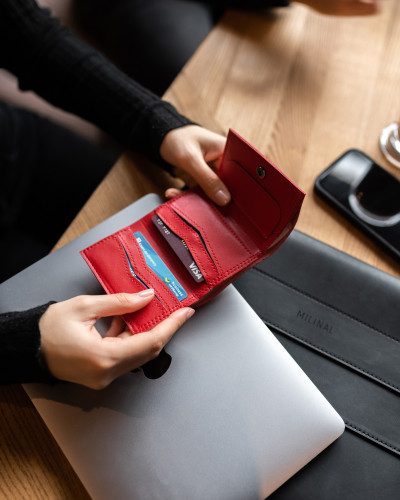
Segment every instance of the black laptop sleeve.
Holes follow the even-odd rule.
[[[372,500],[400,498],[400,280],[308,236],[295,230],[278,252],[243,275],[235,283],[236,287],[346,422],[346,431],[340,438],[271,496],[274,500],[346,500]]]

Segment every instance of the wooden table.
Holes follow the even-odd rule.
[[[315,197],[312,190],[315,176],[345,150],[354,147],[364,151],[400,178],[400,173],[386,162],[379,150],[378,141],[381,130],[388,124],[400,118],[400,42],[399,3],[394,0],[386,0],[379,15],[365,18],[334,18],[321,16],[297,5],[265,15],[229,12],[206,40],[181,73],[165,96],[182,112],[208,128],[225,133],[231,126],[274,162],[308,194],[297,228],[388,272],[400,278],[400,266],[365,237]],[[86,499],[87,494],[20,386],[11,386],[0,389],[0,498]],[[172,180],[155,166],[148,175],[143,172],[144,161],[124,154],[60,241],[62,245],[149,191],[161,193]]]

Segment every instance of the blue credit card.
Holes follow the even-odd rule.
[[[156,274],[178,299],[180,301],[184,300],[187,296],[187,293],[159,256],[146,239],[141,232],[135,232],[134,235],[139,246],[142,251],[148,267]]]

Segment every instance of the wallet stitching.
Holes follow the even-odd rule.
[[[99,282],[107,293],[114,293],[113,287],[111,287],[107,280],[102,276],[98,273],[97,269],[92,262],[90,256],[87,251],[91,248],[90,247],[81,252],[85,255],[85,259],[93,273],[94,273]]]
[[[193,223],[193,222],[190,217],[186,213],[184,217],[181,213],[181,210],[178,209],[172,205],[172,210],[176,212],[181,218],[191,223],[194,227],[198,229],[202,236],[202,237],[206,244],[208,252],[209,252],[212,258],[211,261],[212,259],[220,270],[221,266],[219,260],[215,255],[215,253],[211,247],[210,241],[198,223]],[[194,229],[190,228],[191,230],[195,232]],[[184,224],[184,221],[181,222]],[[205,248],[204,251],[206,251]]]
[[[377,437],[371,433],[364,430],[360,428],[355,425],[350,423],[346,420],[345,419],[345,423],[346,427],[354,432],[359,433],[364,436],[371,439],[375,442],[380,444],[388,448],[393,451],[398,453],[400,452],[400,448],[384,440]]]
[[[122,241],[120,243],[120,252],[123,257],[124,261],[124,266],[130,278],[134,279],[130,271],[125,257],[122,253],[121,248],[121,243],[124,249],[126,247],[126,251],[131,259],[132,263],[137,262],[137,259],[141,261],[143,267],[147,266],[146,262],[142,254],[138,253],[138,259],[133,255],[129,245],[124,245]],[[156,280],[156,288],[162,292],[155,295],[159,295],[161,299],[162,298],[169,293],[173,299],[178,300],[175,296],[161,281],[158,277],[154,275],[154,276],[159,282],[159,284]],[[164,317],[167,310],[165,306],[161,303],[157,303],[157,306],[162,307],[164,312],[163,317]],[[146,282],[144,277],[140,270],[134,270],[138,273],[139,277],[143,277],[143,281]],[[170,308],[174,310],[179,309],[179,304],[174,304],[176,305]],[[121,232],[118,238],[123,237],[125,240],[125,235]],[[153,274],[149,269],[148,273],[151,278]],[[135,244],[137,245],[134,241],[133,243]],[[140,250],[140,248],[137,249]]]
[[[301,290],[298,288],[264,271],[257,268],[253,268],[252,270],[257,272],[272,279],[293,290],[299,294],[311,299],[317,303],[321,304],[337,312],[347,318],[349,318],[356,322],[365,326],[377,333],[400,344],[400,340],[393,336],[385,332],[380,330],[366,322],[365,322],[354,316],[343,311],[335,306],[333,306],[325,301],[321,300],[310,294]]]
[[[236,272],[238,270],[242,270],[243,267],[254,262],[254,257],[246,247],[245,249],[249,255],[248,257],[231,267],[226,270],[222,273],[218,271],[218,276],[207,280],[208,284],[212,286],[220,284],[225,279],[232,276],[232,272]],[[174,207],[168,207],[171,211],[179,220],[177,223],[184,225],[185,229],[188,228],[198,237],[196,231],[190,227],[189,222],[195,227],[199,226],[193,223],[190,218],[185,215],[181,215]],[[201,244],[202,251],[205,252],[206,258],[212,261],[209,255],[203,244]],[[234,236],[238,241],[244,245],[241,241],[229,226],[225,226],[230,230]],[[156,213],[162,218],[162,212],[158,209],[156,209]],[[206,244],[207,242],[210,249],[212,247],[206,239]],[[215,259],[220,267],[221,267],[217,259]],[[203,238],[204,236],[203,232],[202,234]],[[214,267],[216,265],[213,263]],[[226,225],[223,221],[222,222]]]
[[[251,264],[253,264],[255,257],[251,256],[232,267],[227,270],[222,274],[221,273],[221,277],[209,283],[212,285],[216,284],[215,285],[219,284],[227,279],[231,278],[236,272],[237,271],[241,271],[245,272],[247,270],[247,266]]]
[[[260,316],[264,323],[270,326],[277,328],[281,332],[301,341],[305,344],[315,349],[319,352],[323,353],[327,355],[331,358],[344,363],[348,366],[353,368],[357,371],[369,376],[373,377],[373,379],[396,391],[400,391],[400,387],[384,379],[369,371],[362,368],[350,361],[326,349],[291,331],[284,328],[278,324],[260,315]]]
[[[119,249],[119,253],[121,254],[123,262],[123,266],[125,269],[126,273],[131,281],[135,284],[135,278],[132,274],[129,267],[127,260],[126,255],[124,255],[124,251],[126,252],[128,257],[129,257],[134,263],[136,259],[133,259],[132,253],[126,244],[124,244],[125,242],[120,239],[121,235],[117,235],[117,240]],[[165,309],[162,304],[161,305],[158,301],[156,304],[159,308],[162,308],[165,312]],[[141,277],[136,269],[133,270],[137,273],[138,273],[139,277]],[[143,282],[147,284],[144,278],[143,277]],[[139,256],[139,259],[141,259],[141,256]],[[141,264],[144,265],[144,263]]]
[[[229,160],[238,165],[242,169],[244,173],[248,175],[252,181],[256,183],[273,201],[276,205],[278,209],[279,213],[278,220],[273,229],[267,234],[263,229],[261,225],[257,222],[255,218],[251,216],[244,205],[238,202],[236,204],[239,209],[255,227],[257,231],[261,233],[264,238],[267,238],[279,225],[281,221],[282,217],[282,211],[281,206],[279,202],[268,188],[257,181],[257,180],[246,168],[246,167],[236,160]],[[267,160],[269,168],[272,165]]]
[[[90,256],[90,250],[96,246],[98,246],[103,243],[103,240],[100,240],[83,251],[87,258],[90,263],[90,267],[98,280],[108,294],[112,294],[116,293],[116,291],[105,276],[99,274],[97,268],[93,263]],[[111,234],[111,236],[107,237],[107,239],[113,239]]]
[[[110,285],[108,280],[104,276],[100,276],[95,267],[92,263],[93,267],[92,269],[101,284],[107,293],[119,293],[114,287]],[[158,321],[164,319],[166,316],[166,311],[167,310],[163,309],[161,314],[142,324],[143,328],[146,330],[158,324]],[[96,246],[104,244],[106,241],[111,239],[115,241],[114,235],[111,235],[99,241],[84,250],[86,256],[90,259],[89,251]],[[122,251],[121,242],[117,241],[118,252],[123,256],[123,267],[125,268],[129,278],[133,280],[133,276],[131,274],[127,264],[125,256],[122,254],[123,250]],[[156,308],[163,308],[162,304],[155,302]],[[174,310],[180,309],[177,306]]]
[[[173,208],[169,207],[168,208],[175,219],[172,223],[182,227],[182,232],[189,230],[191,235],[195,238],[199,240],[200,244],[194,249],[190,246],[190,250],[195,260],[196,260],[197,247],[199,247],[201,252],[203,253],[207,261],[210,261],[216,272],[216,273],[220,274],[216,266],[208,252],[201,241],[199,236],[194,229],[191,228],[188,224],[184,222],[174,210]],[[154,212],[162,219],[163,217],[162,210],[157,210]],[[211,283],[214,281],[210,278],[207,283]],[[202,267],[200,263],[196,262],[197,263]],[[203,269],[202,268],[204,274],[204,267]]]
[[[159,314],[154,317],[146,322],[142,324],[143,328],[147,329],[151,327],[156,324],[167,316],[167,311],[163,305],[157,301],[151,304],[156,306],[160,310]],[[118,236],[118,249],[123,259],[123,265],[130,280],[133,281],[134,279],[130,271],[125,255],[123,255],[123,249],[125,247],[121,241],[120,242]],[[130,253],[128,255],[132,258],[129,248],[125,250]],[[178,308],[174,309],[175,310]]]
[[[252,252],[250,250],[236,233],[226,222],[220,213],[211,205],[209,205],[209,208],[222,224],[232,235],[246,252],[248,255],[252,256]],[[203,228],[203,225],[201,228],[198,222],[193,222],[193,219],[188,214],[182,215],[181,210],[177,207],[172,208],[177,211],[181,216],[189,222],[195,227],[199,229],[199,230],[202,235],[203,239],[208,240],[206,233]],[[211,252],[212,250],[210,243],[208,246]],[[220,267],[218,260],[219,259],[215,259]],[[245,260],[241,262],[246,262],[246,258]]]

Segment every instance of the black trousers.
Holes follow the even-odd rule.
[[[159,95],[163,94],[183,66],[213,27],[217,14],[213,8],[200,1],[170,0],[74,0],[75,16],[83,29],[95,40],[97,47],[101,50],[125,72],[147,88]]]
[[[228,8],[248,10],[263,10],[269,6],[286,6],[288,2],[281,0],[269,1],[259,0],[80,0],[74,0],[74,15],[83,30],[90,35],[96,46],[101,50],[125,72],[137,81],[160,96],[165,92],[182,68]]]
[[[108,151],[100,149],[72,132],[32,112],[0,102],[0,283],[44,256],[49,252],[116,160],[116,155]]]

